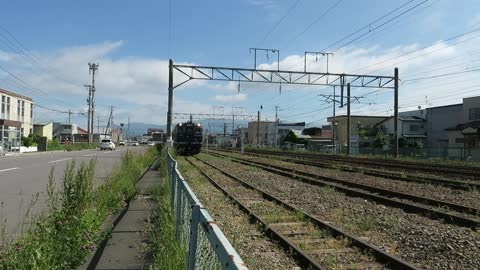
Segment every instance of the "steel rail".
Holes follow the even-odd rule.
[[[305,182],[312,185],[327,186],[332,187],[348,195],[370,199],[386,205],[398,208],[415,213],[421,214],[427,217],[432,218],[443,219],[447,222],[453,224],[472,228],[476,228],[480,227],[480,219],[476,217],[465,216],[460,213],[449,211],[444,212],[439,210],[433,209],[428,206],[415,204],[416,203],[425,202],[433,204],[435,202],[435,206],[452,207],[469,213],[478,214],[480,210],[463,206],[416,196],[392,191],[350,182],[338,179],[316,175],[312,176],[307,176],[292,170],[269,164],[265,165],[260,162],[252,161],[247,161],[240,159],[230,157],[233,162],[237,162],[249,166],[255,166],[270,172],[291,178],[295,180]],[[383,195],[384,194],[389,194],[389,196],[412,201],[412,198],[416,197],[414,203],[397,200]],[[319,180],[320,177],[325,180]],[[362,191],[357,189],[362,189]]]
[[[464,190],[469,191],[473,189],[480,190],[480,183],[467,182],[459,180],[454,180],[440,179],[431,177],[419,176],[391,171],[384,171],[362,167],[351,167],[348,165],[342,165],[341,167],[330,164],[324,162],[301,159],[294,159],[279,157],[275,155],[254,153],[250,152],[246,154],[253,156],[273,158],[284,161],[303,165],[312,166],[345,171],[348,172],[359,172],[368,175],[402,181],[405,182],[411,182],[424,184],[428,184],[447,187],[453,189]],[[227,151],[223,148],[220,152],[240,153],[237,151]]]
[[[318,154],[282,152],[282,155],[313,158],[317,159],[342,162],[349,162],[373,166],[395,168],[405,170],[414,170],[424,172],[457,176],[461,175],[469,177],[476,177],[476,179],[480,179],[480,168],[460,166],[429,164],[425,163],[419,164],[406,161],[382,160],[367,158],[344,157]],[[277,152],[266,150],[247,150],[247,152],[275,154],[279,154]]]
[[[241,202],[234,196],[210,176],[202,170],[195,164],[190,160],[186,158],[187,162],[188,162],[194,167],[215,187],[219,190],[226,196],[236,203],[241,210],[249,216],[251,222],[257,222],[261,224],[267,236],[275,240],[279,241],[282,246],[287,252],[294,251],[292,254],[293,257],[302,267],[307,268],[323,270],[327,270],[310,256],[303,251],[300,247],[288,239],[284,236],[279,231],[272,227],[268,225],[268,223],[259,216],[253,212],[250,208]]]
[[[281,205],[291,210],[300,212],[313,223],[318,226],[329,231],[332,235],[345,237],[349,240],[351,244],[364,251],[369,252],[379,261],[387,265],[393,269],[420,269],[401,259],[389,254],[386,252],[338,228],[319,219],[276,197],[259,188],[253,186],[235,176],[234,176],[212,164],[197,157],[194,158],[217,170],[228,177],[235,180],[246,187],[259,192],[265,198]]]

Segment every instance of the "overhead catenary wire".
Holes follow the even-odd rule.
[[[301,0],[296,0],[287,10],[287,11],[274,25],[269,31],[267,31],[266,35],[265,35],[260,43],[263,44],[267,39],[277,28],[290,14],[296,7],[300,1]]]

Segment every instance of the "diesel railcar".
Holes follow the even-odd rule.
[[[183,123],[178,123],[175,127],[173,133],[174,146],[178,154],[183,155],[194,155],[200,153],[202,145],[203,135],[203,129],[201,124],[190,121]]]

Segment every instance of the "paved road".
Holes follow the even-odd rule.
[[[59,185],[63,179],[63,173],[68,163],[74,160],[78,163],[85,162],[89,162],[93,157],[97,159],[95,175],[97,181],[102,181],[109,175],[112,170],[120,161],[122,156],[127,149],[140,152],[146,151],[148,147],[123,147],[113,151],[87,150],[67,152],[54,152],[32,153],[15,156],[0,156],[0,202],[4,205],[0,207],[0,226],[6,218],[7,234],[21,233],[23,223],[25,223],[25,216],[28,208],[33,209],[33,213],[38,212],[42,209],[45,201],[45,193],[51,168],[54,167],[55,171],[55,177]],[[32,199],[37,193],[41,193],[34,207],[30,207]]]

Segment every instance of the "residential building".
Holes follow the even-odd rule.
[[[322,128],[316,127],[307,128],[303,129],[302,134],[303,135],[308,135],[309,137],[308,139],[312,147],[322,147],[328,145],[332,145],[333,135],[333,134],[332,130],[330,126],[323,126]]]
[[[44,123],[34,124],[33,127],[33,133],[41,137],[46,137],[48,141],[52,140],[53,138],[53,122],[48,122],[50,123]]]
[[[256,122],[258,121],[253,121],[248,123],[248,135],[245,141],[247,144],[261,146],[270,146],[274,145],[275,139],[275,131],[276,123],[272,121],[264,121]]]
[[[77,124],[68,123],[64,123],[54,122],[53,125],[53,138],[58,140],[63,143],[73,143],[75,142],[74,137],[75,134],[79,134],[79,128]]]
[[[409,116],[408,114],[399,114],[398,122],[398,132],[399,138],[403,138],[407,144],[411,145],[417,142],[421,144],[422,146],[426,145],[426,119],[413,115]],[[393,137],[395,132],[394,131],[394,125],[395,123],[393,115],[375,125],[375,130],[382,131],[387,134]]]
[[[33,133],[33,106],[34,106],[32,98],[15,93],[4,89],[0,89],[0,134],[0,153],[4,153],[12,151],[16,151],[20,149],[21,139],[22,135],[26,137]]]
[[[359,133],[360,130],[373,130],[377,124],[387,119],[387,116],[371,116],[351,115],[351,149],[358,148],[361,140]],[[335,145],[346,146],[347,144],[347,115],[340,115],[334,117],[328,117],[327,120],[328,122],[332,123]],[[334,118],[335,122],[333,123]]]
[[[278,139],[277,137],[278,144],[285,138],[290,130],[302,130],[305,128],[306,124],[305,122],[290,123],[284,122],[279,122],[278,125],[277,129],[277,133]]]

